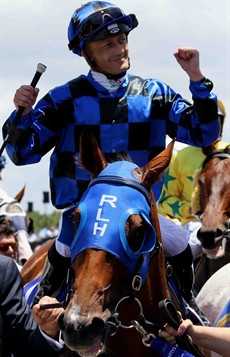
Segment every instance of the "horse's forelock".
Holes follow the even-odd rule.
[[[124,152],[122,153],[118,153],[112,154],[114,153],[105,154],[105,157],[108,163],[111,163],[119,161],[125,161],[132,162],[132,160],[130,156],[129,157],[128,153]]]

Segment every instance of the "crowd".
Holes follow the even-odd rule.
[[[26,303],[22,295],[22,287],[19,273],[12,261],[19,263],[18,248],[20,244],[13,218],[7,220],[5,216],[0,224],[0,254],[9,258],[0,257],[0,284],[2,329],[4,357],[13,352],[14,356],[41,353],[55,356],[63,349],[58,334],[57,319],[62,310],[56,309],[42,311],[40,307],[41,302],[53,301],[51,297],[59,287],[70,264],[70,246],[75,233],[70,213],[87,186],[90,178],[87,173],[76,168],[73,157],[79,157],[79,135],[86,125],[90,125],[101,146],[103,152],[111,161],[115,154],[128,152],[134,162],[140,166],[164,149],[167,135],[187,144],[185,157],[190,156],[189,150],[197,151],[186,163],[194,161],[181,184],[177,176],[182,172],[179,159],[183,155],[179,153],[173,159],[166,177],[172,176],[175,191],[185,193],[183,186],[188,178],[191,182],[195,170],[200,165],[202,157],[202,148],[214,143],[218,145],[221,139],[224,118],[226,114],[223,105],[212,91],[213,83],[203,75],[199,63],[199,52],[193,48],[179,48],[173,56],[189,78],[193,103],[189,102],[162,81],[150,78],[146,80],[134,75],[129,74],[130,62],[128,43],[128,34],[139,25],[135,14],[125,15],[122,10],[107,2],[92,1],[78,8],[72,15],[68,29],[69,49],[75,54],[85,59],[89,65],[89,74],[81,76],[49,91],[34,107],[39,90],[28,85],[23,85],[15,92],[14,101],[16,109],[2,126],[4,139],[12,125],[14,134],[7,143],[6,148],[9,158],[17,165],[24,165],[38,162],[50,149],[55,149],[51,155],[50,178],[51,196],[53,204],[57,209],[65,209],[60,222],[60,233],[50,249],[39,285],[38,293],[34,300],[32,310]],[[193,259],[201,253],[200,247],[191,250],[193,228],[186,224],[192,221],[199,222],[192,213],[190,201],[191,185],[187,185],[186,197],[177,195],[178,205],[181,209],[177,215],[170,200],[174,195],[166,190],[173,189],[170,182],[162,181],[153,187],[154,196],[159,202],[159,218],[165,253],[180,281],[182,294],[190,305],[201,317],[206,325],[210,324],[197,305],[192,291],[193,283]],[[217,350],[218,341],[225,341],[220,350],[224,356],[229,345],[226,334],[219,335],[219,330],[193,326],[191,322],[185,321],[177,332],[168,325],[158,334],[173,343],[175,335],[183,333],[185,329],[197,343],[213,350]],[[18,107],[24,107],[24,113],[17,123],[13,123]],[[5,337],[13,334],[16,346],[10,346]],[[16,299],[16,307],[10,310],[11,299]],[[182,225],[177,225],[172,221],[178,216]],[[181,158],[182,167],[186,160]],[[206,342],[211,337],[213,343]],[[30,244],[27,236],[26,246]],[[32,249],[26,259],[32,254]],[[30,343],[26,345],[28,338]]]
[[[14,259],[19,270],[20,270],[27,260],[32,256],[33,252],[48,240],[56,238],[58,234],[58,228],[53,226],[49,227],[45,227],[37,232],[34,232],[34,227],[33,220],[28,215],[18,200],[17,195],[13,198],[3,190],[4,183],[0,188],[0,254],[8,256]],[[7,162],[5,156],[1,155],[0,158],[0,181],[3,181],[2,171],[5,167]],[[24,195],[24,191],[20,193],[20,197]]]

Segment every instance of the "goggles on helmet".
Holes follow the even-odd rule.
[[[118,8],[107,8],[109,9],[102,10],[93,14],[89,16],[83,24],[81,33],[79,35],[80,39],[82,39],[92,35],[102,26],[114,20],[116,20],[120,17],[124,16],[124,13]]]
[[[69,49],[72,50],[76,47],[78,50],[82,49],[84,44],[86,40],[91,39],[97,40],[112,36],[122,32],[129,32],[139,24],[134,14],[126,15],[124,13],[120,8],[114,7],[108,7],[93,13],[86,18],[79,27],[79,22],[77,18],[75,20],[73,17],[73,23],[76,23],[76,28],[75,30],[76,34],[70,41],[68,45]],[[115,23],[119,26],[109,26]],[[105,31],[101,32],[102,28]]]

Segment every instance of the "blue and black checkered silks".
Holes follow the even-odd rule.
[[[12,132],[11,140],[6,147],[8,155],[16,165],[24,165],[39,162],[46,153],[53,149],[50,160],[50,182],[52,203],[56,207],[61,209],[77,202],[79,196],[79,192],[84,191],[90,178],[89,174],[80,167],[76,162],[79,156],[79,141],[82,130],[86,126],[90,126],[104,154],[109,157],[119,153],[127,152],[138,166],[142,166],[164,149],[167,135],[181,142],[199,147],[206,146],[216,140],[219,130],[217,115],[217,98],[212,92],[212,82],[208,79],[190,83],[190,90],[193,96],[194,106],[161,81],[153,79],[145,79],[127,74],[124,81],[115,93],[110,93],[92,78],[90,71],[87,77],[83,75],[69,82],[50,91],[37,104],[34,110],[29,114],[21,118]],[[155,198],[158,199],[161,189],[162,181],[153,187]],[[14,111],[3,127],[4,136],[15,115]]]

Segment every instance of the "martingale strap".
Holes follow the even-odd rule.
[[[178,314],[177,310],[173,303],[169,299],[165,299],[160,302],[158,307],[162,316],[163,316],[170,326],[177,330],[178,329],[181,322],[181,318]],[[170,345],[172,350],[170,354],[166,354],[166,356],[182,356],[180,352],[186,352],[182,350],[184,349],[187,351],[189,351],[189,353],[184,355],[185,356],[204,357],[204,355],[192,344],[191,339],[187,334],[183,334],[181,337],[177,337],[178,345],[182,347],[178,349],[175,349],[175,346]],[[153,340],[153,346],[150,346],[155,349],[162,347],[162,342],[158,341],[157,342],[155,338],[155,343]],[[166,349],[170,348],[170,346],[166,345]]]
[[[196,357],[192,354],[191,354],[185,350],[181,349],[181,348],[166,342],[165,340],[158,338],[156,338],[152,340],[150,344],[151,348],[163,357]]]

